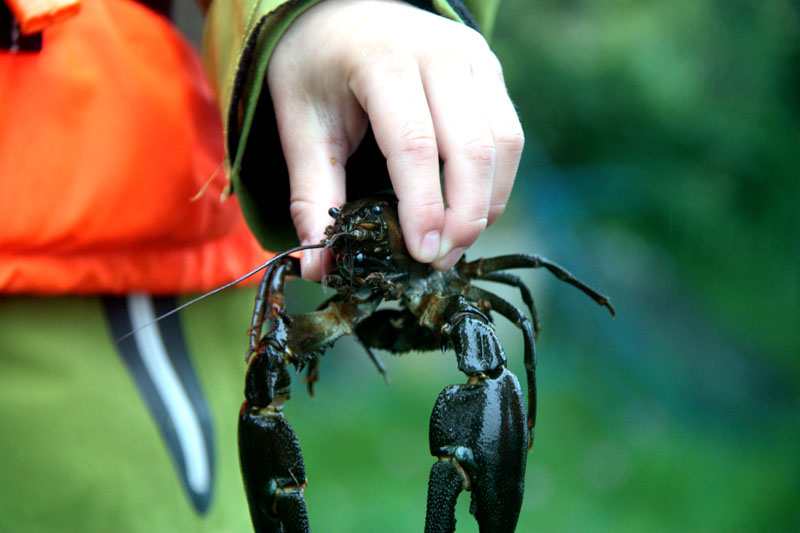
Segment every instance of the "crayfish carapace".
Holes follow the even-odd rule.
[[[610,301],[556,264],[535,255],[514,254],[468,262],[462,258],[451,270],[439,271],[412,259],[404,246],[395,198],[377,198],[350,203],[329,211],[335,222],[327,228],[324,245],[332,250],[336,269],[322,281],[337,291],[315,312],[290,316],[284,309],[283,289],[286,275],[299,276],[299,260],[286,255],[268,266],[256,297],[243,406],[239,422],[240,463],[253,524],[258,532],[309,531],[304,492],[307,482],[299,441],[281,411],[290,389],[289,363],[299,370],[307,366],[310,386],[316,378],[317,361],[324,350],[342,336],[353,332],[382,372],[372,349],[400,352],[453,347],[460,370],[467,376],[467,384],[448,386],[437,398],[430,421],[430,452],[437,459],[430,472],[425,532],[443,532],[455,530],[454,503],[462,490],[472,491],[472,511],[483,532],[512,532],[516,526],[523,498],[527,451],[532,444],[536,413],[536,359],[534,339],[539,328],[530,292],[519,277],[504,271],[513,268],[544,268],[579,289],[614,314]],[[522,330],[527,384],[527,409],[518,379],[506,367],[506,357],[492,325],[491,312],[499,313]],[[503,299],[472,284],[473,280],[486,280],[516,287],[530,310],[531,318]],[[377,309],[383,300],[396,300],[400,308]],[[262,324],[270,320],[269,331],[261,337]]]

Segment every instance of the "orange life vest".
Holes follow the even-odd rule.
[[[268,258],[246,228],[235,199],[219,200],[226,181],[221,169],[224,156],[222,129],[213,95],[194,50],[163,17],[129,0],[81,0],[80,13],[44,28],[42,49],[38,52],[0,50],[0,293],[79,294],[132,292],[177,293],[210,289],[239,276]],[[207,183],[205,193],[192,200]]]

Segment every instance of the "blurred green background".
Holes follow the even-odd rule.
[[[526,151],[513,198],[506,213],[467,254],[470,258],[513,252],[539,253],[562,264],[611,297],[618,312],[616,321],[584,296],[544,272],[522,272],[533,288],[544,327],[539,339],[539,413],[536,442],[529,456],[526,493],[518,531],[576,532],[707,531],[800,531],[800,62],[800,2],[784,0],[565,0],[561,1],[503,0],[492,45],[505,67],[507,83],[526,130]],[[464,382],[451,354],[412,354],[399,358],[382,354],[393,383],[387,389],[358,345],[346,338],[325,356],[315,399],[308,398],[298,383],[286,411],[302,440],[310,483],[306,496],[316,532],[422,531],[429,467],[427,420],[438,392],[448,384]],[[514,371],[522,377],[522,337],[514,328],[498,320],[498,330]],[[289,300],[307,308],[322,300],[319,288],[295,282]],[[461,496],[458,532],[478,530],[468,511],[468,496]],[[511,301],[521,304],[515,291],[497,290]]]
[[[513,252],[537,252],[559,262],[611,297],[619,313],[616,320],[581,294],[544,272],[523,272],[533,288],[544,327],[538,342],[540,399],[536,443],[529,457],[526,494],[518,531],[800,531],[800,69],[800,7],[799,2],[715,0],[559,1],[503,0],[493,43],[527,132],[526,154],[509,210],[468,253],[468,257]],[[427,422],[434,399],[444,385],[462,381],[451,354],[413,354],[400,358],[384,355],[393,383],[385,387],[358,346],[346,338],[325,359],[315,401],[298,392],[287,410],[303,442],[311,484],[308,493],[312,524],[322,531],[421,531],[428,469]],[[521,337],[512,326],[497,324],[516,374],[522,375]],[[468,497],[461,496],[458,531],[478,531],[468,512]],[[498,292],[521,304],[512,290]]]

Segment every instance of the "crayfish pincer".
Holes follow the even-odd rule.
[[[535,255],[514,254],[470,261],[463,259],[447,272],[414,261],[405,248],[393,196],[357,201],[329,211],[335,223],[327,228],[323,246],[332,250],[336,269],[322,281],[337,291],[315,311],[292,316],[285,311],[283,291],[286,276],[299,276],[299,260],[286,255],[269,264],[258,292],[252,323],[244,403],[240,411],[239,432],[240,462],[253,525],[258,532],[309,532],[304,492],[307,484],[299,440],[281,410],[290,392],[289,364],[299,371],[307,367],[309,388],[317,378],[318,361],[324,350],[342,336],[354,333],[381,373],[385,372],[372,351],[380,348],[395,353],[453,347],[458,367],[468,377],[465,384],[448,386],[437,398],[430,421],[430,452],[436,459],[430,474],[425,532],[455,531],[455,502],[463,489],[472,492],[471,511],[483,532],[511,532],[516,526],[523,498],[527,451],[532,444],[536,413],[536,359],[534,339],[540,328],[530,291],[520,278],[504,270],[515,268],[546,268],[559,279],[579,289],[614,314],[610,301],[556,264]],[[520,328],[524,341],[524,359],[527,382],[527,402],[516,376],[506,368],[506,355],[493,329],[492,313],[501,315]],[[473,285],[475,279],[500,283],[519,289],[531,317],[493,293]],[[398,302],[392,309],[377,309],[387,299]],[[268,332],[262,336],[263,325],[269,321]]]

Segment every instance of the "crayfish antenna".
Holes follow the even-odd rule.
[[[327,245],[324,242],[319,244],[298,246],[277,254],[266,262],[243,276],[237,279],[201,295],[163,314],[158,316],[146,323],[115,339],[115,343],[118,343],[133,335],[141,330],[154,324],[169,316],[170,316],[208,297],[218,293],[235,285],[263,270],[277,260],[293,253],[304,250],[311,249],[322,248]]]

